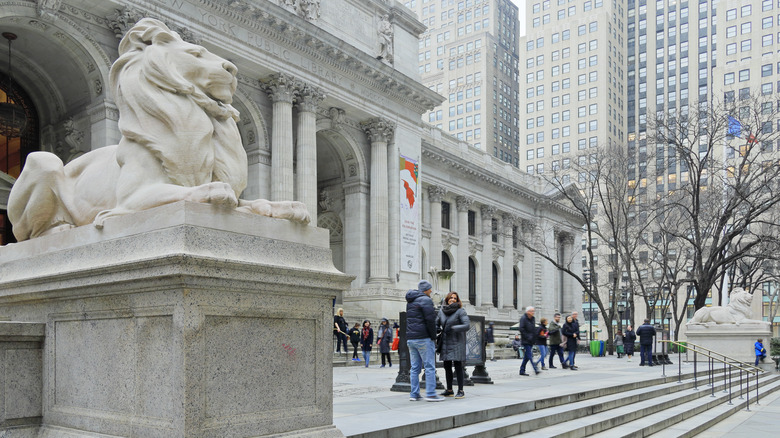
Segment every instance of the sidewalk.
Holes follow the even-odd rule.
[[[334,368],[334,424],[347,436],[413,423],[469,413],[473,415],[483,409],[493,408],[543,398],[548,394],[576,394],[584,391],[619,384],[662,377],[663,367],[638,367],[638,356],[631,362],[611,356],[596,358],[581,353],[576,360],[579,370],[574,371],[562,369],[555,358],[557,369],[547,370],[536,376],[529,366],[530,378],[517,375],[521,360],[509,359],[486,363],[487,370],[494,384],[479,384],[463,388],[467,398],[461,399],[448,398],[443,402],[431,403],[423,401],[409,402],[409,394],[389,391],[397,376],[397,364],[392,368],[379,368],[379,364],[373,364],[368,368],[362,367]],[[730,429],[767,432],[780,429],[780,399],[769,398],[760,407],[752,408],[753,414],[731,425]],[[678,369],[677,356],[672,356],[673,365],[666,366],[666,376],[676,376]],[[682,363],[681,368],[683,373],[694,371],[692,364]],[[444,380],[444,372],[440,369],[436,371],[440,380]],[[738,415],[718,425],[726,427]],[[474,368],[468,366],[467,370],[470,374]]]

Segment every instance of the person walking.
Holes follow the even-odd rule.
[[[536,309],[530,305],[520,319],[519,326],[520,334],[524,352],[523,355],[523,360],[519,372],[520,376],[530,376],[526,372],[526,365],[530,361],[536,375],[540,373],[533,359],[533,347],[537,334],[534,314]]]
[[[436,392],[435,361],[436,317],[436,313],[431,299],[432,287],[428,281],[423,280],[418,283],[418,289],[409,290],[405,296],[407,303],[406,307],[407,319],[407,343],[410,359],[410,401],[421,400],[419,376],[421,368],[425,368],[426,390],[425,400],[433,402],[443,401],[444,397],[439,396]]]
[[[561,321],[561,313],[555,313],[553,321],[551,321],[548,328],[549,338],[549,368],[552,369],[556,368],[553,364],[553,359],[557,351],[557,353],[561,365],[564,362],[562,342],[560,319]]]
[[[443,335],[443,343],[440,355],[440,359],[444,365],[446,380],[446,389],[442,395],[446,397],[454,395],[457,400],[466,397],[463,390],[464,382],[464,365],[466,358],[466,333],[469,329],[470,323],[466,310],[462,308],[462,302],[456,292],[451,292],[445,297],[444,304],[439,311],[436,323],[441,328]],[[458,393],[453,393],[453,365],[458,386]]]
[[[359,323],[355,323],[354,327],[349,331],[349,335],[350,341],[353,346],[353,356],[352,361],[360,361],[358,354],[358,346],[360,342],[361,336],[361,331]]]
[[[566,317],[566,321],[561,329],[562,334],[566,337],[566,345],[567,355],[565,360],[562,364],[562,367],[574,370],[579,369],[575,366],[574,362],[577,351],[577,346],[579,331],[579,325],[571,314],[570,315]]]
[[[541,318],[540,324],[536,329],[536,336],[535,343],[540,353],[540,357],[536,361],[535,365],[539,365],[543,371],[548,369],[545,366],[545,360],[547,353],[547,341],[549,336],[547,326],[547,318]]]
[[[656,334],[656,330],[650,323],[650,319],[645,319],[643,324],[635,331],[640,340],[640,366],[653,366],[652,353],[652,346],[653,338]]]
[[[363,327],[361,333],[361,339],[360,341],[364,359],[365,367],[369,367],[370,355],[374,339],[374,335],[373,330],[371,327],[370,321],[366,320],[363,323]]]
[[[623,335],[621,330],[618,330],[615,336],[614,343],[616,350],[618,358],[618,359],[622,358],[622,356],[624,353],[624,346]]]
[[[494,357],[494,349],[495,345],[494,332],[494,324],[492,321],[488,323],[488,326],[485,331],[485,341],[487,345],[491,361],[497,361]]]
[[[393,340],[393,332],[386,317],[382,319],[377,332],[377,343],[381,356],[382,365],[379,367],[384,369],[387,359],[387,364],[392,368],[392,364],[390,355],[391,347]]]
[[[763,340],[759,338],[757,341],[754,345],[755,355],[756,357],[754,366],[758,366],[760,360],[763,364],[763,362],[767,355],[766,356],[766,351],[763,345]]]
[[[519,335],[515,335],[515,339],[513,340],[511,345],[512,345],[513,350],[517,353],[517,357],[518,359],[522,359],[522,353],[523,349],[522,342]]]
[[[631,325],[629,325],[624,335],[624,343],[625,353],[628,358],[628,362],[632,362],[632,357],[634,353],[634,349],[636,340],[636,334],[633,329]]]
[[[336,339],[337,344],[335,353],[340,353],[342,342],[343,344],[344,354],[348,354],[347,339],[347,333],[348,325],[344,318],[344,312],[343,308],[339,308],[334,316],[334,335]]]

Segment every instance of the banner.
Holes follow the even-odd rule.
[[[420,247],[419,243],[420,235],[420,227],[418,195],[418,184],[419,168],[418,161],[400,155],[400,266],[402,271],[420,273]]]

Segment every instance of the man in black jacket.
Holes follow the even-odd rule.
[[[653,337],[656,336],[656,330],[650,323],[650,319],[645,319],[643,324],[636,331],[637,336],[640,338],[640,366],[653,366],[652,355],[652,349]]]
[[[418,283],[418,290],[409,290],[406,295],[407,304],[406,308],[407,326],[406,335],[411,364],[410,375],[411,388],[410,401],[416,401],[420,399],[420,391],[419,376],[422,366],[425,370],[426,386],[426,393],[425,400],[434,402],[445,400],[436,393],[435,361],[436,315],[433,303],[430,297],[432,286],[428,281],[423,280]]]
[[[536,327],[534,315],[536,311],[534,307],[528,306],[525,313],[521,318],[519,324],[519,329],[524,352],[524,356],[521,365],[519,373],[522,376],[529,376],[526,372],[526,364],[530,361],[533,368],[536,374],[540,373],[532,359],[533,355],[533,346],[536,336]]]

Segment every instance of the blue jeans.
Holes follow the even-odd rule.
[[[411,388],[410,397],[420,397],[420,389],[419,376],[423,366],[425,370],[426,388],[426,397],[436,397],[435,356],[435,345],[433,339],[415,339],[413,340],[407,340],[407,345],[409,350],[411,366],[410,373],[410,380]]]
[[[526,364],[530,362],[535,372],[538,371],[535,363],[533,360],[533,344],[523,344],[524,353],[523,356],[523,360],[521,364],[520,371],[521,374],[525,374]]]
[[[538,360],[533,363],[536,365],[541,365],[543,368],[545,364],[544,360],[548,352],[548,347],[545,345],[537,345],[538,348],[540,352],[540,356]]]
[[[652,344],[640,344],[640,365],[642,364],[653,365],[652,356]]]
[[[371,350],[363,350],[363,355],[365,363],[365,367],[367,367],[369,366],[369,362]]]
[[[574,363],[576,354],[576,350],[569,350],[566,358],[563,363],[567,363],[569,367],[574,366]]]

